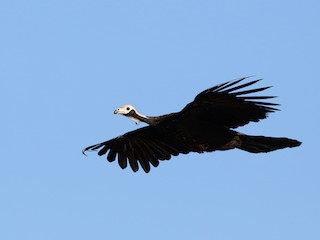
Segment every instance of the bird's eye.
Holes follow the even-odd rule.
[[[130,109],[130,107],[128,107],[125,109],[129,111]]]

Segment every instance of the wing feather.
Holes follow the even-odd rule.
[[[156,167],[159,165],[159,162],[154,151],[154,149],[153,149],[151,144],[148,144],[144,141],[141,139],[140,138],[140,142],[143,146],[143,147],[148,154],[148,159],[153,166]],[[152,141],[148,142],[150,143]]]
[[[125,155],[127,150],[126,143],[124,143],[122,147],[123,148],[119,148],[118,157],[118,163],[121,168],[124,169],[128,166],[127,165],[126,155]]]
[[[149,159],[148,150],[145,148],[142,149],[142,145],[140,140],[139,139],[135,139],[134,144],[135,142],[135,150],[138,154],[138,160],[140,164],[140,165],[147,174],[150,170]]]
[[[261,81],[261,79],[245,82],[243,82],[249,78],[242,78],[237,80],[223,83],[203,91],[196,96],[193,102],[189,103],[178,115],[182,118],[188,118],[197,115],[199,120],[210,121],[216,124],[231,128],[236,128],[244,125],[250,122],[256,122],[267,117],[269,113],[279,110],[275,107],[279,104],[261,101],[258,100],[276,98],[273,96],[257,96],[247,95],[261,92],[270,88],[270,86],[251,89],[244,89]]]
[[[238,96],[248,94],[262,91],[267,89],[271,87],[272,86],[268,86],[268,87],[259,88],[245,91],[233,93],[231,93],[231,95],[236,96]]]
[[[226,92],[230,92],[243,88],[247,87],[256,83],[262,80],[263,79],[260,79],[256,80],[240,85],[224,91],[220,93]],[[242,79],[235,82],[235,83],[239,82],[245,79]]]
[[[137,172],[139,170],[138,161],[139,156],[137,154],[136,156],[136,151],[134,151],[135,147],[134,141],[129,141],[129,145],[131,145],[131,152],[130,150],[127,156],[128,160],[129,160],[129,164],[131,168],[134,172]]]
[[[163,151],[159,145],[153,140],[149,141],[148,142],[148,143],[152,148],[155,155],[157,159],[162,160],[166,160],[166,155],[165,151]]]
[[[175,143],[169,133],[171,131],[164,131],[157,126],[147,126],[128,133],[108,141],[93,145],[84,149],[83,151],[84,155],[86,151],[98,151],[98,155],[102,155],[107,154],[107,158],[109,162],[114,162],[117,156],[119,166],[123,169],[127,167],[128,163],[133,171],[135,172],[139,170],[139,164],[146,173],[150,171],[150,163],[156,168],[159,164],[159,160],[169,160],[173,154],[175,156],[181,153],[186,153],[190,151],[180,144]]]
[[[113,162],[115,160],[117,153],[117,148],[115,143],[113,146],[113,148],[110,148],[106,146],[101,150],[105,149],[109,149],[107,150],[111,149],[110,150],[107,156],[107,160],[110,162]],[[106,150],[102,151],[104,152],[99,151],[98,154],[100,156],[106,153]]]

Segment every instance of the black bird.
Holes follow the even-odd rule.
[[[278,104],[266,102],[263,100],[273,98],[275,96],[248,96],[248,94],[260,92],[269,88],[267,87],[244,90],[244,88],[248,87],[260,81],[262,79],[246,82],[247,77],[234,81],[230,81],[210,88],[200,93],[195,97],[194,101],[188,104],[179,112],[169,114],[155,117],[146,116],[141,114],[131,105],[126,105],[115,110],[113,114],[121,114],[134,120],[138,124],[141,120],[149,125],[110,140],[84,148],[83,153],[89,150],[99,150],[98,155],[103,155],[108,152],[107,158],[109,162],[115,161],[117,155],[120,168],[125,169],[128,162],[134,172],[138,171],[140,165],[145,172],[150,172],[150,163],[156,168],[159,164],[159,160],[169,160],[171,155],[176,156],[180,153],[186,154],[190,152],[212,152],[218,150],[227,150],[236,148],[253,153],[268,152],[283,148],[300,146],[301,142],[291,139],[282,137],[280,138],[260,136],[251,136],[232,130],[237,127],[246,125],[250,122],[257,122],[267,117],[268,113],[279,110],[275,108]]]

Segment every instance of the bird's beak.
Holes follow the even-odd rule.
[[[114,114],[118,114],[119,110],[120,109],[118,109],[114,111]]]

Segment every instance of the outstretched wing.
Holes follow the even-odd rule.
[[[84,149],[83,152],[98,150],[98,155],[105,155],[108,151],[107,160],[110,162],[116,161],[116,156],[119,164],[122,169],[126,168],[128,162],[134,172],[138,171],[140,165],[147,174],[150,170],[150,163],[156,168],[159,164],[159,160],[170,160],[171,155],[176,156],[180,153],[188,153],[189,151],[185,149],[185,147],[173,142],[172,138],[168,138],[157,126],[147,126],[127,133],[114,139],[91,146]]]
[[[279,104],[266,102],[263,100],[273,98],[275,96],[249,96],[247,94],[258,93],[271,87],[266,87],[244,90],[244,88],[248,87],[260,81],[261,79],[256,80],[245,83],[241,83],[248,78],[241,78],[241,79],[224,83],[205,90],[196,96],[193,102],[189,103],[180,113],[180,117],[188,117],[189,114],[200,114],[202,118],[212,121],[217,124],[220,124],[227,127],[234,128],[244,125],[252,121],[257,122],[262,119],[266,118],[268,113],[279,110],[273,107]]]

